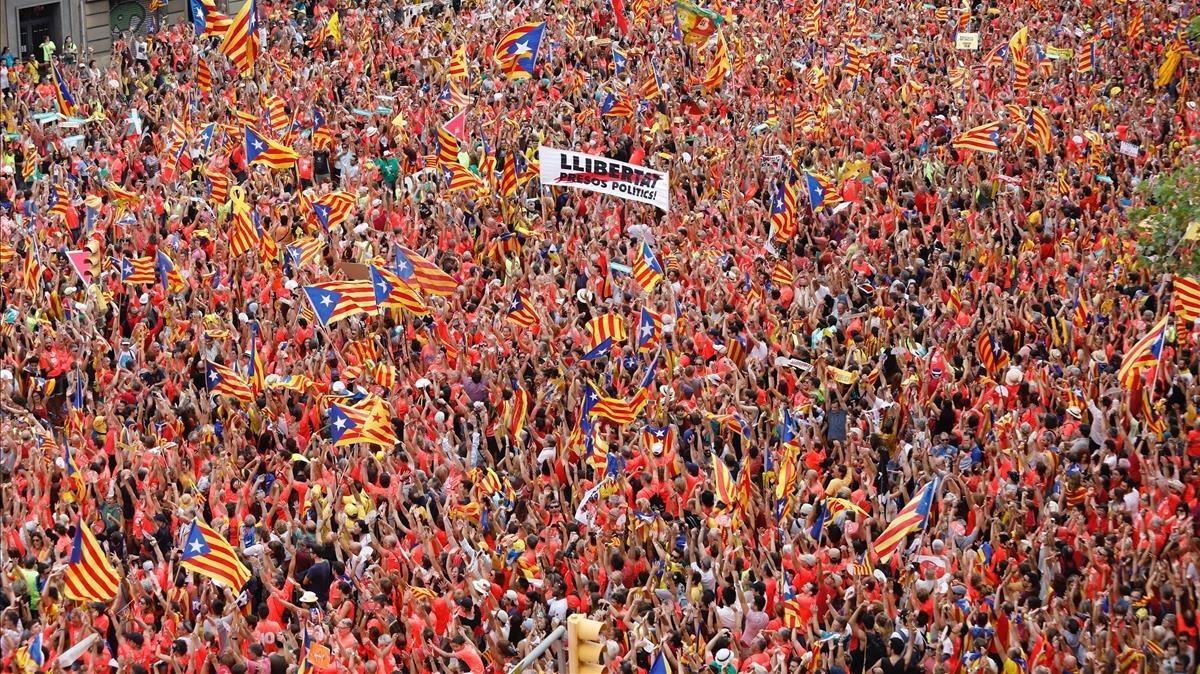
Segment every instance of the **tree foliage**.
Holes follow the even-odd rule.
[[[1133,226],[1141,262],[1153,271],[1192,276],[1200,275],[1200,184],[1200,165],[1189,163],[1167,173],[1158,175],[1138,187],[1145,204],[1130,210],[1130,222]]]

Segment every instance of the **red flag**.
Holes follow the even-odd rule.
[[[73,269],[86,286],[91,283],[92,273],[90,261],[88,259],[88,251],[84,250],[77,250],[73,251],[67,251],[66,255]]]
[[[625,5],[624,0],[612,0],[611,4],[616,23],[623,36],[629,34],[629,26],[628,21],[625,15]]]
[[[468,140],[465,128],[465,119],[466,111],[465,109],[456,115],[442,127],[461,142],[465,142]]]

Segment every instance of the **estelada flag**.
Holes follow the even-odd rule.
[[[909,533],[922,529],[928,521],[937,488],[938,480],[935,478],[918,491],[913,497],[890,522],[887,527],[872,543],[872,550],[876,559],[881,563],[886,562],[896,551]]]
[[[232,547],[224,537],[201,520],[195,520],[184,543],[180,563],[183,568],[208,577],[216,582],[233,590],[239,592],[251,576],[249,569],[243,564]]]
[[[952,147],[961,151],[969,151],[994,154],[999,152],[999,134],[1000,122],[996,121],[974,127],[952,138]]]
[[[545,22],[523,24],[510,31],[497,43],[494,53],[497,64],[501,66],[510,80],[521,80],[532,78],[537,61],[540,44],[545,28]]]

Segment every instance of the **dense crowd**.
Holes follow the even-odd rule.
[[[603,622],[605,671],[846,674],[1095,674],[1199,671],[1196,517],[1200,512],[1200,335],[1172,277],[1150,272],[1135,250],[1142,184],[1192,161],[1198,122],[1186,28],[1194,3],[1039,0],[940,5],[901,0],[678,3],[466,0],[410,7],[386,0],[258,0],[256,58],[245,73],[223,38],[242,6],[194,2],[207,16],[116,39],[109,59],[76,46],[0,60],[3,130],[0,176],[0,670],[115,672],[506,672],[576,612]],[[606,157],[670,174],[670,210],[594,191],[540,184],[539,146]],[[386,288],[385,299],[351,310],[364,280]],[[533,55],[509,31],[545,22]],[[1126,368],[1145,336],[1158,336],[1144,365]],[[526,671],[564,671],[553,648]],[[203,571],[225,542],[231,553],[217,573]],[[258,158],[247,126],[270,147]]]

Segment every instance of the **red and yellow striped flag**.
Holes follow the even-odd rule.
[[[736,486],[729,469],[717,455],[712,454],[712,463],[714,491],[717,500],[729,507],[737,505]]]
[[[722,85],[725,79],[732,71],[732,67],[727,43],[722,32],[718,31],[715,51],[713,55],[713,59],[708,68],[703,83],[704,88],[709,91],[717,89]]]
[[[466,190],[473,194],[488,191],[482,180],[482,179],[467,168],[456,162],[451,162],[444,164],[450,173],[450,180],[448,188],[449,193],[453,193]]]
[[[201,92],[206,95],[210,95],[212,91],[212,78],[211,69],[204,58],[199,58],[197,63],[196,82]]]
[[[1200,280],[1190,277],[1175,277],[1173,281],[1174,296],[1172,304],[1173,310],[1177,316],[1189,326],[1200,317]]]
[[[606,339],[612,339],[614,346],[627,340],[627,333],[623,317],[614,313],[607,313],[593,318],[585,325],[590,338],[588,349],[594,348]]]
[[[66,597],[75,601],[103,603],[111,602],[115,596],[120,583],[120,578],[92,533],[87,523],[81,518],[76,523],[76,531],[67,568],[64,576]]]
[[[221,53],[227,56],[243,77],[252,75],[259,49],[256,0],[246,0],[242,7],[233,19],[225,33],[220,49]]]

